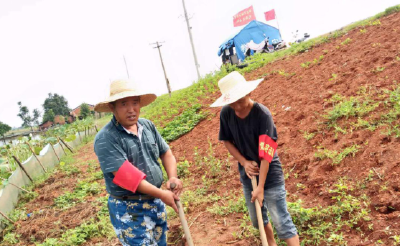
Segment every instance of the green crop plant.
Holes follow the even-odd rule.
[[[232,235],[235,239],[236,240],[246,238],[251,238],[255,240],[255,245],[259,245],[261,243],[259,239],[260,237],[259,231],[250,224],[250,218],[248,214],[246,212],[240,220],[239,218],[240,226],[240,230],[238,231],[233,232]]]
[[[21,143],[16,145],[12,145],[8,144],[0,147],[0,178],[4,179],[8,179],[11,175],[13,171],[17,168],[18,165],[14,158],[13,159],[14,156],[22,163],[32,155],[32,153],[30,150],[28,145],[21,142]],[[39,144],[32,146],[37,149],[35,150],[40,152],[41,148],[39,146],[40,142]],[[28,141],[28,137],[23,137],[25,138],[20,138],[21,140],[19,141]],[[31,141],[32,145],[33,141]]]
[[[389,125],[387,126],[385,131],[382,131],[382,134],[389,136],[390,136],[394,135],[397,139],[398,138],[400,137],[400,130],[399,125],[393,125],[395,126]]]
[[[159,129],[159,131],[163,138],[168,142],[170,142],[190,131],[203,119],[207,116],[199,110],[203,107],[199,104],[195,104],[190,108],[187,109],[177,116],[171,121],[166,124],[163,128]]]
[[[348,38],[346,39],[342,42],[341,43],[342,45],[346,45],[350,43],[352,40],[353,39]]]
[[[385,67],[377,67],[371,71],[374,73],[378,73],[381,72],[385,70]]]
[[[296,186],[299,190],[302,190],[306,188],[306,186],[305,185],[301,183],[297,183]]]
[[[349,98],[339,102],[339,103],[335,105],[333,109],[329,110],[326,115],[322,116],[330,122],[333,122],[341,118],[346,118],[346,119],[352,116],[357,116],[357,117],[366,115],[367,114],[372,111],[379,106],[380,103],[367,98],[364,100],[360,102],[359,98],[351,97]]]
[[[108,197],[104,196],[106,197],[101,197],[96,201],[97,205],[96,206],[100,208],[95,217],[89,220],[84,222],[77,227],[67,230],[62,234],[60,238],[47,238],[43,243],[35,244],[38,246],[63,245],[80,245],[84,243],[91,238],[98,237],[105,237],[109,239],[115,237],[115,234],[109,219],[109,216],[107,206],[107,201]]]
[[[347,242],[346,242],[342,233],[338,234],[332,233],[327,240],[329,243],[333,243],[337,245],[341,245],[343,246],[347,245]]]
[[[311,63],[311,62],[308,61],[304,63],[301,63],[301,67],[306,68],[308,68]]]
[[[335,133],[339,133],[346,134],[347,132],[347,130],[342,128],[341,127],[337,125],[333,125],[334,131]]]
[[[215,202],[212,206],[207,208],[207,211],[213,214],[224,216],[234,213],[247,213],[247,208],[244,196],[241,195],[237,196],[227,197],[224,201],[224,205],[219,205],[221,204]]]
[[[204,189],[200,196],[196,191],[186,190],[182,194],[180,198],[180,199],[182,203],[183,207],[187,208],[190,207],[198,206],[200,204],[207,202],[210,197],[212,196],[211,194],[207,195],[205,194]]]
[[[230,169],[229,156],[226,160],[222,160],[215,157],[214,152],[212,147],[212,143],[209,139],[209,147],[206,153],[202,154],[198,153],[198,149],[196,146],[194,149],[194,166],[197,167],[197,170],[203,170],[204,173],[201,178],[202,182],[204,188],[208,190],[211,185],[216,183],[220,181],[220,177],[226,173],[226,171]]]
[[[397,235],[389,237],[394,240],[393,245],[400,245],[400,235]]]
[[[183,178],[189,175],[190,173],[189,169],[190,165],[189,161],[185,160],[186,161],[178,162],[177,165],[177,173],[179,178]]]
[[[371,123],[366,120],[365,120],[360,117],[359,116],[356,123],[351,123],[352,126],[355,127],[356,130],[362,128],[366,128],[366,129],[371,131],[375,131],[377,127],[377,123]]]
[[[331,79],[330,77],[329,81],[334,81],[336,84],[337,78],[338,75],[333,73]]]
[[[330,102],[334,105],[337,103],[342,102],[345,98],[345,97],[341,95],[336,93],[337,94],[335,94],[327,101]]]
[[[75,175],[73,174],[77,174],[81,171],[76,166],[72,165],[66,165],[66,163],[62,161],[61,161],[59,165],[60,165],[60,170],[66,174],[68,176]]]
[[[303,132],[303,137],[308,141],[312,139],[316,134],[316,132],[310,133],[306,131]]]
[[[322,160],[323,160],[327,158],[332,160],[332,165],[338,164],[347,156],[352,154],[353,158],[360,148],[361,147],[355,144],[349,147],[343,149],[339,151],[326,149],[325,148],[321,149],[314,153],[314,155],[317,159]]]
[[[341,245],[345,245],[346,241],[344,237],[340,236],[341,234],[340,230],[344,228],[348,228],[357,232],[357,225],[363,222],[367,222],[371,220],[368,199],[362,199],[355,196],[351,195],[352,190],[351,185],[346,178],[342,178],[334,185],[334,189],[330,190],[332,197],[333,205],[323,207],[319,206],[308,208],[301,207],[302,201],[292,202],[288,202],[288,209],[292,216],[293,221],[302,237],[302,245],[329,245],[335,242],[341,242]]]
[[[295,75],[297,73],[288,73],[284,71],[286,70],[280,70],[279,69],[278,74],[286,77],[291,77]]]
[[[57,208],[67,209],[73,206],[77,203],[83,202],[85,197],[89,195],[95,195],[101,192],[102,188],[101,187],[97,182],[89,183],[82,181],[77,184],[77,186],[71,194],[71,192],[67,192],[60,196],[56,198],[55,198],[54,202]]]
[[[13,245],[19,243],[19,242],[18,238],[19,239],[21,235],[20,235],[13,233],[9,233],[5,235],[3,239],[3,242],[8,243],[11,245]]]
[[[400,86],[396,84],[393,88],[393,90],[385,90],[385,92],[388,96],[384,103],[387,108],[389,108],[389,110],[386,114],[382,114],[381,116],[381,120],[382,124],[387,128],[381,133],[388,136],[395,135],[396,138],[400,137],[400,127],[398,121],[398,120],[400,116]]]
[[[367,29],[363,28],[365,29],[360,29],[360,33],[363,34],[365,34],[367,31]]]
[[[207,155],[204,156],[201,161],[206,166],[208,171],[207,171],[211,176],[211,178],[214,178],[220,175],[224,172],[230,168],[229,162],[228,159],[224,160],[221,160],[215,157],[214,152],[212,146],[212,142],[208,139],[209,147],[207,151]]]
[[[217,82],[229,72],[223,67],[220,71],[213,73],[208,74],[190,87],[172,92],[171,96],[170,98],[168,94],[158,97],[152,104],[141,109],[141,117],[151,119],[156,126],[160,128],[163,127],[170,122],[174,120],[174,118],[182,112],[189,110],[194,107],[199,103],[201,99],[205,98],[209,94],[216,93],[218,90]],[[168,110],[164,109],[168,108]]]
[[[371,26],[381,25],[381,23],[379,19],[372,21],[369,22],[370,27]]]

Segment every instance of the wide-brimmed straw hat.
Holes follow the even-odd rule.
[[[140,96],[140,106],[143,107],[149,104],[155,100],[157,96],[155,94],[146,92],[140,88],[138,84],[128,79],[123,80],[117,80],[113,81],[110,85],[110,96],[106,100],[95,105],[94,110],[98,112],[113,112],[109,107],[109,102],[114,102],[120,99],[128,97],[136,96]]]
[[[222,94],[222,96],[215,101],[210,107],[218,107],[227,105],[235,102],[248,94],[254,90],[259,84],[263,79],[260,79],[252,81],[247,81],[239,72],[235,71],[230,73],[221,79],[218,83],[220,89]]]

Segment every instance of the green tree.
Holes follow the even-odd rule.
[[[33,126],[32,128],[33,123],[37,125],[39,124],[39,118],[41,114],[39,110],[38,109],[34,109],[33,112],[33,116],[30,115],[29,110],[27,106],[23,106],[21,102],[18,102],[18,103],[20,110],[17,116],[18,116],[22,119],[23,123],[22,126],[25,127],[30,127],[33,132]]]
[[[84,119],[88,117],[91,114],[89,106],[85,103],[82,103],[80,107],[80,114]]]
[[[52,109],[50,109],[46,112],[45,113],[43,117],[43,123],[47,122],[48,121],[54,122],[55,115]]]
[[[40,124],[39,119],[41,115],[41,113],[38,109],[34,109],[33,112],[33,122],[35,125],[39,125]]]
[[[5,124],[0,121],[0,134],[3,138],[4,140],[4,134],[11,130],[11,127],[9,125]]]
[[[49,97],[45,99],[43,106],[44,110],[44,114],[46,114],[50,109],[53,111],[54,115],[59,115],[68,116],[70,111],[69,107],[68,106],[68,102],[63,96],[59,95],[56,92],[55,94],[49,93],[48,96]]]

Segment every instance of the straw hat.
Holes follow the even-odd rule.
[[[143,107],[149,104],[155,100],[157,96],[154,94],[145,92],[135,83],[131,80],[117,80],[113,81],[110,85],[110,96],[106,100],[95,105],[94,110],[98,112],[112,112],[109,107],[109,103],[116,101],[123,98],[135,96],[140,96],[140,106]]]
[[[239,72],[235,71],[230,73],[223,78],[217,83],[223,95],[215,101],[210,107],[218,107],[227,105],[237,101],[248,94],[256,88],[263,79],[256,80],[247,82],[243,76]]]

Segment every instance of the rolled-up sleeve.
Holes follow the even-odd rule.
[[[127,159],[128,161],[127,155],[122,149],[117,142],[112,136],[108,136],[104,134],[95,140],[94,149],[99,161],[101,168],[104,173],[116,172],[122,165]]]

